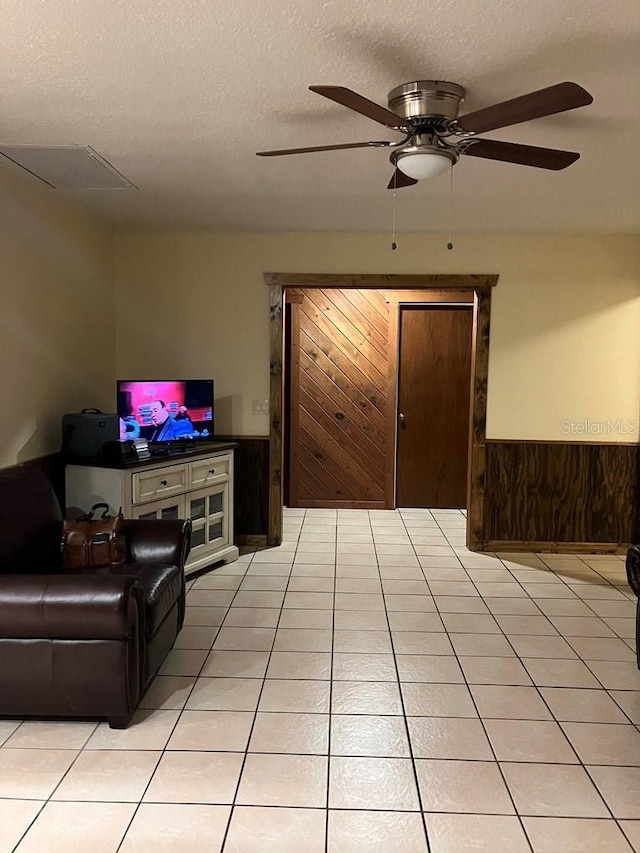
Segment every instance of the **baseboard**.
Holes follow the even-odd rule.
[[[483,543],[482,552],[506,552],[521,553],[525,552],[542,553],[554,553],[558,554],[569,553],[600,554],[625,554],[630,544],[622,543],[608,543],[529,541],[517,541],[494,540]]]
[[[240,547],[251,548],[266,548],[267,544],[267,535],[249,535],[235,534],[235,544]]]
[[[304,502],[304,507],[297,507],[291,503],[288,508],[296,509],[300,508],[341,509],[359,509],[378,510],[387,508],[384,501],[363,501],[341,500],[330,501],[310,500]]]

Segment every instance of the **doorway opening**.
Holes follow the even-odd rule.
[[[428,316],[434,341],[447,328],[457,328],[458,341],[467,339],[467,398],[456,409],[468,411],[464,488],[467,517],[467,546],[482,551],[484,540],[484,483],[486,400],[491,289],[497,282],[497,275],[457,276],[290,274],[269,273],[264,275],[270,291],[271,333],[271,391],[269,544],[280,544],[282,533],[282,507],[286,483],[297,483],[294,470],[305,470],[307,501],[314,492],[318,498],[311,506],[327,505],[321,486],[319,465],[330,470],[332,506],[396,508],[396,468],[401,502],[406,482],[401,473],[404,434],[400,436],[399,415],[403,413],[399,396],[409,380],[400,375],[402,340],[410,337],[413,318]],[[294,425],[289,414],[296,411],[298,394],[305,394],[306,410],[302,414],[306,445],[294,449],[288,460],[283,448]],[[286,372],[297,358],[305,362],[304,370],[310,377],[307,388],[287,387]],[[364,375],[366,381],[352,394],[344,378],[355,371]],[[298,307],[307,298],[314,334],[310,334]],[[328,342],[327,319],[339,318],[337,342]],[[458,459],[457,496],[440,495],[439,500],[459,501],[461,463]],[[306,351],[295,348],[301,318]],[[374,330],[363,334],[363,318],[370,312]],[[460,383],[460,359],[447,377]],[[329,397],[322,397],[322,381],[329,372]],[[346,449],[350,440],[355,448],[353,464]],[[334,371],[330,364],[335,349],[339,369]],[[396,440],[401,454],[396,467]],[[292,313],[289,321],[285,323],[285,311]],[[380,310],[380,298],[385,302],[385,311]],[[315,342],[315,325],[321,330]],[[459,455],[465,457],[464,441]],[[448,347],[453,354],[458,345]]]

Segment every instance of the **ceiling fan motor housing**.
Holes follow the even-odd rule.
[[[390,110],[404,118],[417,120],[424,119],[441,119],[449,121],[456,119],[465,94],[465,89],[456,84],[444,81],[423,80],[404,84],[393,89],[388,96],[388,106]]]

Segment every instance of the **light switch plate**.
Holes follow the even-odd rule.
[[[253,398],[253,415],[269,415],[269,399],[259,399]]]

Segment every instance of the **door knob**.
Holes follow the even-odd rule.
[[[405,419],[405,417],[404,413],[400,412],[398,415],[400,423],[404,423]]]

